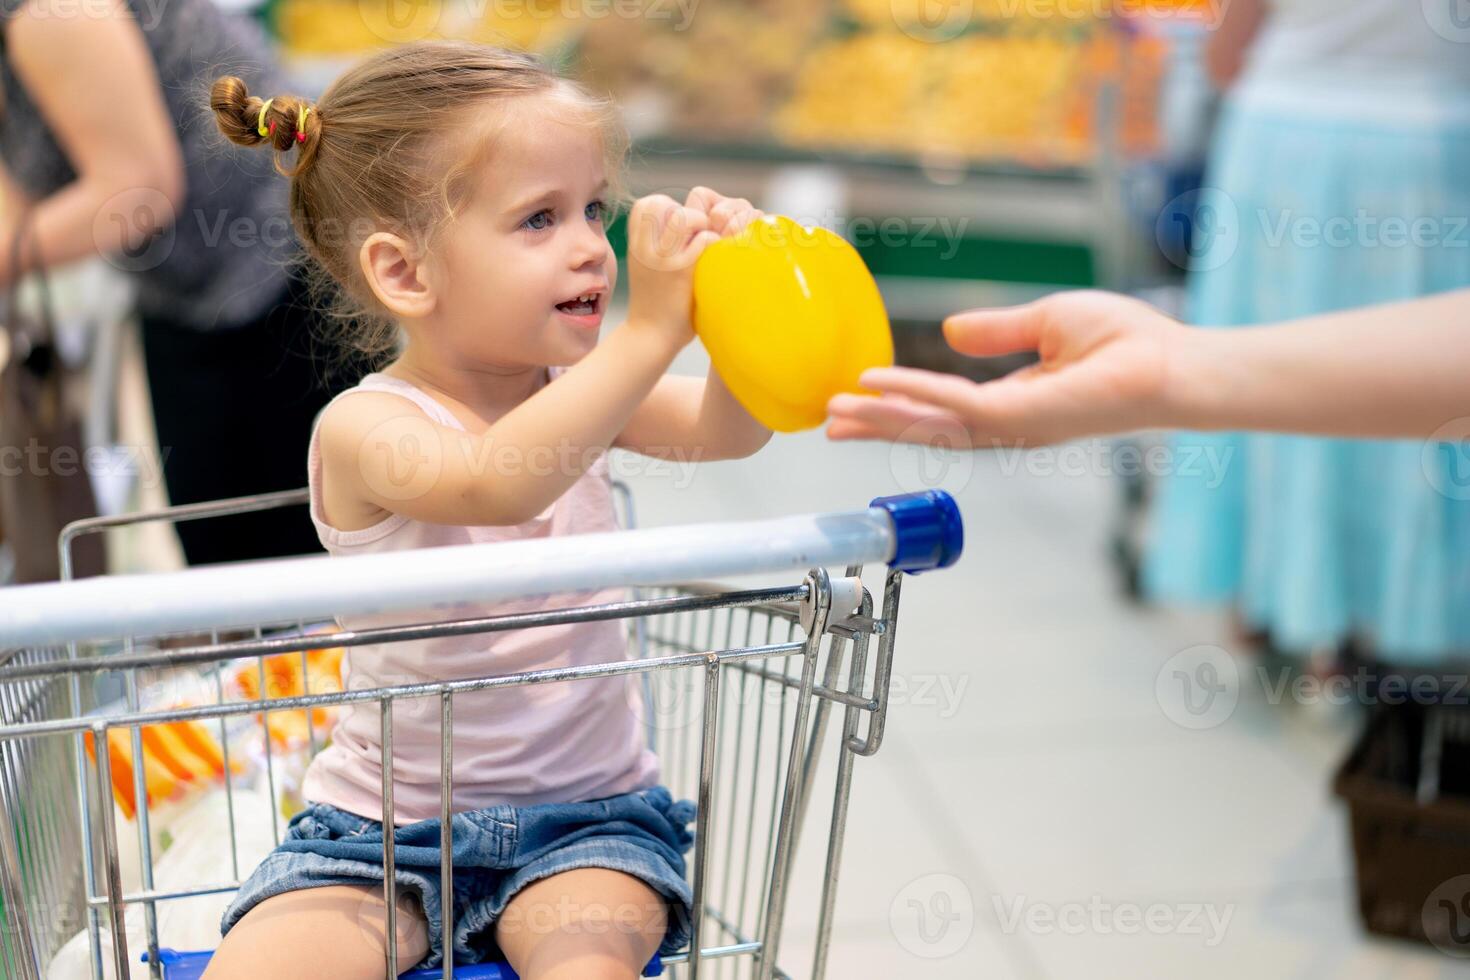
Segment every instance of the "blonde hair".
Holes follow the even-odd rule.
[[[271,147],[278,171],[290,179],[290,217],[308,258],[308,275],[314,291],[341,326],[341,345],[375,362],[395,349],[397,334],[392,318],[364,282],[357,258],[361,243],[373,230],[388,230],[427,250],[437,230],[465,204],[494,141],[487,133],[466,133],[465,112],[473,105],[531,94],[549,95],[600,132],[615,201],[627,140],[613,106],[560,75],[531,55],[464,41],[425,41],[387,49],[364,60],[338,78],[315,104],[291,94],[264,99],[249,93],[245,81],[230,75],[214,81],[209,102],[222,135],[238,145]],[[294,149],[294,164],[285,162]]]

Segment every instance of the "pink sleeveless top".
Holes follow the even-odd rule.
[[[658,761],[646,744],[641,718],[640,682],[632,676],[548,683],[457,694],[453,701],[453,810],[457,812],[491,806],[584,801],[647,788],[659,782]],[[422,681],[459,679],[620,661],[629,658],[622,621],[603,621],[349,648],[343,660],[343,686],[355,690]],[[428,524],[396,513],[367,528],[345,532],[326,524],[322,503],[319,413],[311,435],[308,458],[311,516],[324,548],[335,556],[615,530],[611,481],[605,455],[545,511],[521,525],[468,527]],[[303,785],[303,797],[375,819],[382,819],[380,709],[377,702],[343,706],[329,743],[308,766]],[[429,697],[395,702],[393,713],[394,822],[399,825],[440,816],[440,699]],[[344,616],[338,622],[347,629],[531,611],[624,600],[623,589],[609,589],[482,605],[464,604],[447,613]],[[390,392],[414,402],[432,421],[464,431],[456,416],[422,390],[401,379],[373,372],[337,399],[362,391]],[[549,384],[561,373],[552,367]]]

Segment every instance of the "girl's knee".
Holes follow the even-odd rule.
[[[383,976],[386,953],[386,908],[381,887],[346,885],[297,890],[263,900],[244,915],[225,936],[204,975],[210,980],[256,980],[261,976],[308,979],[323,976],[377,980]],[[429,951],[428,926],[416,894],[401,890],[397,896],[396,949],[399,973],[418,963]]]
[[[496,940],[512,965],[526,980],[634,980],[660,944],[667,925],[667,906],[660,895],[636,877],[608,869],[586,868],[559,873],[526,885],[511,901],[497,923]]]

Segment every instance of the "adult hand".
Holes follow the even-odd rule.
[[[965,311],[947,318],[942,329],[954,350],[980,358],[1034,350],[1041,360],[993,382],[977,383],[949,374],[899,367],[869,369],[859,380],[879,395],[836,394],[829,402],[828,436],[833,439],[881,439],[928,443],[938,437],[968,439],[971,448],[1046,444],[1085,435],[1123,431],[1163,423],[1168,406],[1169,361],[1191,331],[1146,303],[1103,291],[1059,293],[1019,307]]]

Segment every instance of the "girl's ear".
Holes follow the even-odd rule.
[[[363,243],[359,251],[361,271],[369,287],[381,303],[397,316],[414,319],[423,318],[434,310],[437,298],[428,279],[426,265],[418,259],[408,242],[399,236],[386,232],[374,232]]]

